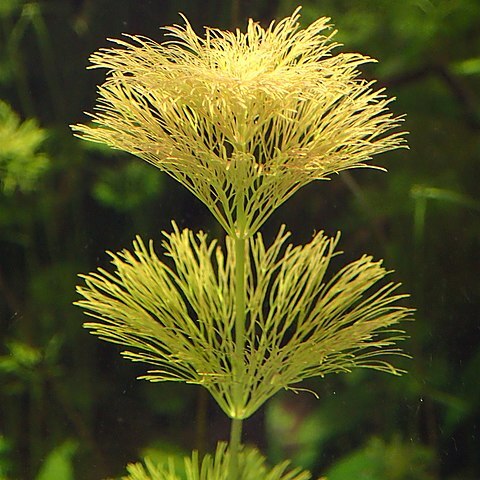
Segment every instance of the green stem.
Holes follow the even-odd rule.
[[[242,402],[241,399],[243,392],[244,359],[245,337],[246,305],[245,278],[245,246],[246,240],[243,238],[235,238],[236,284],[236,288],[235,297],[236,301],[235,324],[235,360],[234,371],[236,371],[236,381],[235,383],[237,392],[235,395],[236,407],[239,407]]]
[[[242,425],[243,419],[232,419],[230,437],[230,453],[229,476],[229,480],[240,480],[239,461],[239,455],[241,447],[241,443]]]
[[[245,338],[246,304],[245,263],[245,252],[246,242],[244,228],[245,223],[244,218],[243,198],[240,198],[237,207],[237,234],[235,238],[235,332],[235,350],[232,367],[234,378],[233,401],[234,399],[234,415],[232,419],[230,442],[230,465],[229,480],[239,480],[239,456],[241,445],[242,419],[237,417],[242,416],[245,370],[244,358]]]

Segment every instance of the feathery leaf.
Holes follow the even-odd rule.
[[[105,340],[127,346],[123,355],[131,360],[154,365],[143,378],[154,382],[170,380],[199,384],[207,388],[226,413],[233,418],[248,418],[269,398],[282,388],[293,388],[305,378],[350,370],[355,367],[366,367],[397,374],[402,373],[384,360],[386,355],[402,353],[395,346],[396,341],[403,338],[403,332],[391,328],[410,315],[411,310],[398,305],[403,296],[394,292],[399,285],[381,282],[388,272],[370,257],[364,256],[348,265],[327,281],[326,274],[340,236],[331,239],[320,232],[305,246],[286,245],[288,235],[283,226],[272,245],[266,249],[261,234],[249,239],[245,261],[246,301],[245,349],[243,355],[242,399],[235,397],[235,350],[235,258],[234,239],[226,238],[226,253],[202,232],[195,234],[186,229],[181,232],[173,222],[173,233],[165,233],[163,245],[169,265],[157,257],[151,241],[147,247],[137,236],[132,254],[127,250],[111,255],[116,270],[114,274],[101,269],[83,277],[86,283],[77,290],[84,298],[76,303],[96,320],[84,324],[94,334]]]

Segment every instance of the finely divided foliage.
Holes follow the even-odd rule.
[[[331,54],[336,45],[327,19],[321,18],[305,29],[299,29],[299,9],[293,15],[265,29],[251,20],[245,33],[206,28],[204,37],[197,36],[189,24],[164,28],[171,41],[160,44],[140,36],[130,36],[128,41],[113,40],[117,47],[96,52],[91,58],[94,67],[108,68],[107,80],[99,89],[99,100],[92,126],[78,125],[73,127],[80,137],[130,152],[170,174],[203,201],[227,232],[224,250],[202,232],[180,231],[174,222],[172,233],[164,233],[165,259],[158,258],[151,242],[147,245],[137,236],[132,250],[111,254],[114,274],[102,269],[84,276],[85,284],[77,288],[83,299],[77,302],[94,319],[84,325],[104,340],[127,346],[124,357],[153,366],[143,378],[153,381],[183,381],[205,386],[232,421],[229,449],[220,444],[215,457],[207,455],[201,465],[195,455],[185,463],[188,479],[229,479],[308,480],[309,474],[296,470],[285,474],[286,463],[267,470],[260,456],[241,447],[241,423],[281,388],[295,390],[303,379],[364,366],[395,374],[402,373],[385,360],[385,355],[402,353],[394,344],[404,336],[395,326],[412,312],[400,304],[404,296],[396,293],[398,285],[383,281],[387,271],[366,255],[332,275],[328,270],[339,239],[318,233],[304,247],[287,244],[288,234],[283,226],[271,246],[266,247],[259,229],[273,211],[301,187],[316,179],[326,179],[344,169],[367,166],[372,155],[403,146],[402,134],[390,132],[400,121],[387,111],[390,100],[359,76],[358,67],[371,59],[358,54]],[[129,467],[129,480],[152,478],[170,480],[178,478],[173,462],[162,468],[149,463]]]
[[[271,246],[267,249],[260,234],[249,240],[245,259],[247,316],[245,330],[244,373],[240,380],[234,376],[235,348],[234,322],[235,302],[235,252],[232,238],[227,238],[225,254],[201,232],[195,235],[189,230],[180,231],[173,223],[173,233],[165,235],[164,248],[171,267],[159,259],[151,244],[147,248],[139,237],[134,243],[134,254],[126,251],[111,255],[116,269],[114,275],[102,270],[85,276],[86,286],[77,288],[84,299],[77,303],[98,320],[85,325],[103,339],[125,345],[130,349],[122,354],[134,361],[145,362],[154,366],[143,378],[153,381],[177,380],[200,384],[208,389],[226,413],[233,418],[247,418],[281,388],[293,388],[305,378],[350,370],[354,367],[368,367],[398,374],[395,368],[377,356],[400,352],[391,345],[403,335],[390,328],[411,313],[397,303],[403,296],[392,294],[398,285],[389,283],[372,290],[387,273],[380,264],[365,256],[345,267],[328,281],[326,273],[338,240],[318,232],[308,245],[294,247],[286,242],[288,235],[282,228]],[[240,402],[234,400],[235,381],[241,381],[243,394]]]
[[[112,40],[119,47],[101,50],[91,56],[93,68],[108,68],[107,80],[99,89],[99,101],[96,112],[92,116],[95,126],[78,125],[72,128],[83,138],[104,143],[136,155],[172,175],[205,203],[230,236],[248,237],[254,234],[274,210],[302,186],[315,179],[325,179],[345,169],[363,166],[375,154],[396,148],[404,144],[400,133],[389,133],[399,122],[388,110],[389,102],[381,90],[373,90],[372,83],[359,78],[358,66],[373,60],[356,53],[331,54],[336,45],[327,18],[321,18],[303,30],[299,28],[299,9],[293,15],[265,29],[251,20],[245,33],[206,28],[204,37],[197,36],[187,21],[184,25],[164,28],[171,40],[162,44],[140,36],[128,36],[128,41]]]
[[[287,471],[290,462],[285,461],[269,469],[265,464],[265,458],[254,449],[244,449],[240,455],[240,463],[242,467],[242,480],[311,480],[311,474],[298,468]],[[232,459],[225,443],[219,443],[214,455],[206,454],[201,462],[197,451],[191,457],[184,458],[186,480],[229,480],[229,464]],[[128,476],[122,477],[122,480],[184,480],[183,476],[179,475],[172,459],[167,465],[157,465],[147,459],[144,464],[139,463],[127,465]]]

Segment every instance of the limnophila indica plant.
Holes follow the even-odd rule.
[[[411,316],[412,310],[403,306],[397,284],[383,280],[387,273],[381,262],[365,255],[331,275],[328,264],[338,253],[339,234],[332,238],[320,232],[302,247],[288,243],[289,232],[282,226],[271,246],[266,245],[259,230],[272,212],[303,186],[315,180],[325,180],[346,169],[369,166],[373,155],[404,146],[403,134],[396,129],[402,119],[394,117],[388,108],[391,100],[371,82],[361,79],[358,67],[373,60],[357,53],[333,53],[337,46],[328,18],[322,18],[301,30],[298,8],[293,15],[265,28],[250,19],[246,32],[206,28],[203,36],[198,36],[188,23],[164,28],[169,40],[161,44],[140,36],[126,36],[126,40],[113,40],[114,46],[91,55],[92,68],[107,68],[107,79],[98,89],[99,99],[91,124],[72,127],[81,138],[103,143],[137,156],[175,178],[203,202],[226,231],[224,250],[204,233],[181,230],[172,221],[172,232],[164,232],[163,256],[158,257],[152,241],[135,238],[132,251],[111,252],[114,273],[102,269],[84,276],[78,291],[83,298],[76,303],[93,319],[84,325],[99,338],[128,347],[123,356],[151,366],[142,378],[152,381],[180,381],[204,386],[231,420],[231,440],[200,461],[196,452],[185,463],[188,479],[268,480],[307,480],[311,475],[296,469],[287,471],[287,462],[268,469],[257,450],[245,448],[241,441],[242,423],[280,389],[299,390],[302,379],[367,367],[395,374],[403,373],[386,359],[403,353],[395,344],[405,336],[396,324]],[[130,466],[128,479],[178,479],[173,463],[158,466],[148,462]]]

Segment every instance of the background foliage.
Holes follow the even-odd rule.
[[[86,120],[81,111],[91,110],[102,72],[85,72],[88,55],[125,31],[160,38],[158,26],[179,22],[178,11],[185,13],[194,26],[242,27],[249,15],[264,22],[292,13],[297,4],[289,0],[230,1],[76,0],[1,0],[0,13],[0,479],[92,479],[122,474],[124,465],[146,452],[156,458],[197,449],[212,451],[217,440],[228,438],[228,427],[218,409],[202,390],[190,386],[136,382],[137,367],[121,360],[116,347],[99,342],[82,330],[82,313],[72,306],[77,274],[108,263],[104,250],[127,248],[135,234],[158,240],[173,218],[182,226],[207,229],[213,237],[222,234],[207,211],[192,195],[154,169],[121,153],[99,148],[73,138],[67,125]],[[309,385],[322,393],[319,401],[307,394],[280,394],[246,424],[246,441],[259,444],[272,462],[286,458],[332,480],[395,480],[478,479],[480,475],[480,321],[478,314],[480,307],[480,198],[478,188],[480,176],[480,13],[477,0],[305,0],[302,17],[305,24],[322,15],[332,16],[346,50],[367,53],[381,61],[365,71],[398,98],[393,110],[408,114],[406,122],[411,150],[385,155],[378,160],[391,171],[387,174],[371,171],[344,172],[332,182],[311,184],[283,206],[263,230],[267,239],[284,221],[294,233],[294,242],[307,242],[314,230],[343,231],[341,246],[352,259],[365,252],[384,258],[418,309],[417,321],[407,326],[411,337],[405,347],[414,357],[404,365],[411,373],[399,379],[368,371],[342,375]]]

